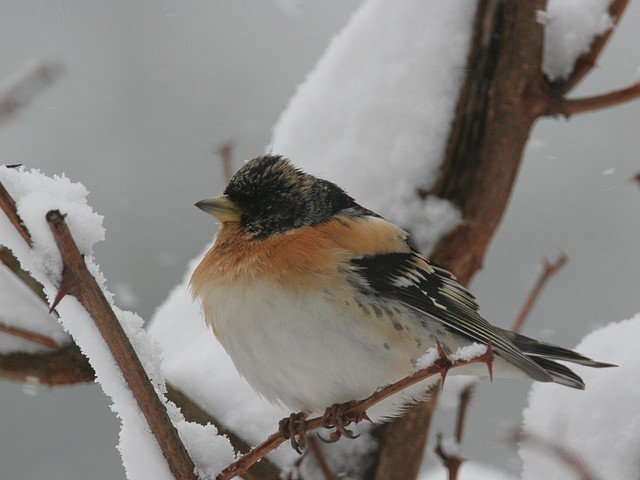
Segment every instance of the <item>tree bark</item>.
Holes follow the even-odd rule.
[[[431,191],[421,193],[449,200],[462,211],[463,222],[440,240],[431,254],[432,260],[453,272],[466,285],[481,266],[488,245],[505,211],[521,161],[523,151],[533,123],[543,109],[536,88],[542,81],[541,67],[543,36],[543,26],[535,21],[537,11],[545,8],[544,0],[522,1],[491,0],[479,2],[465,83],[461,92],[440,175]],[[425,448],[430,420],[436,402],[423,402],[410,409],[406,415],[379,428],[381,441],[375,460],[376,468],[372,477],[376,480],[416,478]]]

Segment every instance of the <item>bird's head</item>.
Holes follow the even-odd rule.
[[[296,228],[322,223],[341,211],[349,209],[363,210],[343,189],[328,181],[317,178],[298,169],[288,160],[280,156],[266,155],[251,160],[245,163],[231,179],[225,190],[223,195],[198,202],[196,206],[215,217],[222,223],[238,222],[243,231],[255,238],[264,238]]]

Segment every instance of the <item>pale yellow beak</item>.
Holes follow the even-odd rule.
[[[225,195],[221,195],[214,198],[202,200],[196,203],[195,206],[207,213],[217,218],[221,222],[239,222],[243,211]]]

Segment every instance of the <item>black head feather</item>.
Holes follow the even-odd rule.
[[[250,160],[233,176],[224,192],[229,198],[242,209],[241,225],[244,231],[258,238],[262,238],[299,227],[322,223],[338,212],[352,209],[354,214],[367,212],[343,190],[335,184],[306,173],[296,167],[288,160],[281,156],[267,155]]]

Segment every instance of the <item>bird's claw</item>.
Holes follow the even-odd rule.
[[[319,438],[326,443],[333,443],[337,441],[343,436],[352,439],[358,438],[360,434],[356,434],[351,430],[345,427],[351,423],[357,423],[362,420],[369,419],[366,413],[357,414],[353,414],[347,411],[352,407],[355,406],[355,402],[348,402],[340,404],[335,404],[326,409],[322,417],[322,426],[326,428],[336,428],[330,435],[329,439],[324,438],[319,435]]]
[[[308,415],[302,411],[298,413],[293,413],[288,417],[283,418],[279,423],[279,430],[280,434],[289,439],[292,447],[298,454],[302,454],[306,446],[306,423],[305,421]]]

